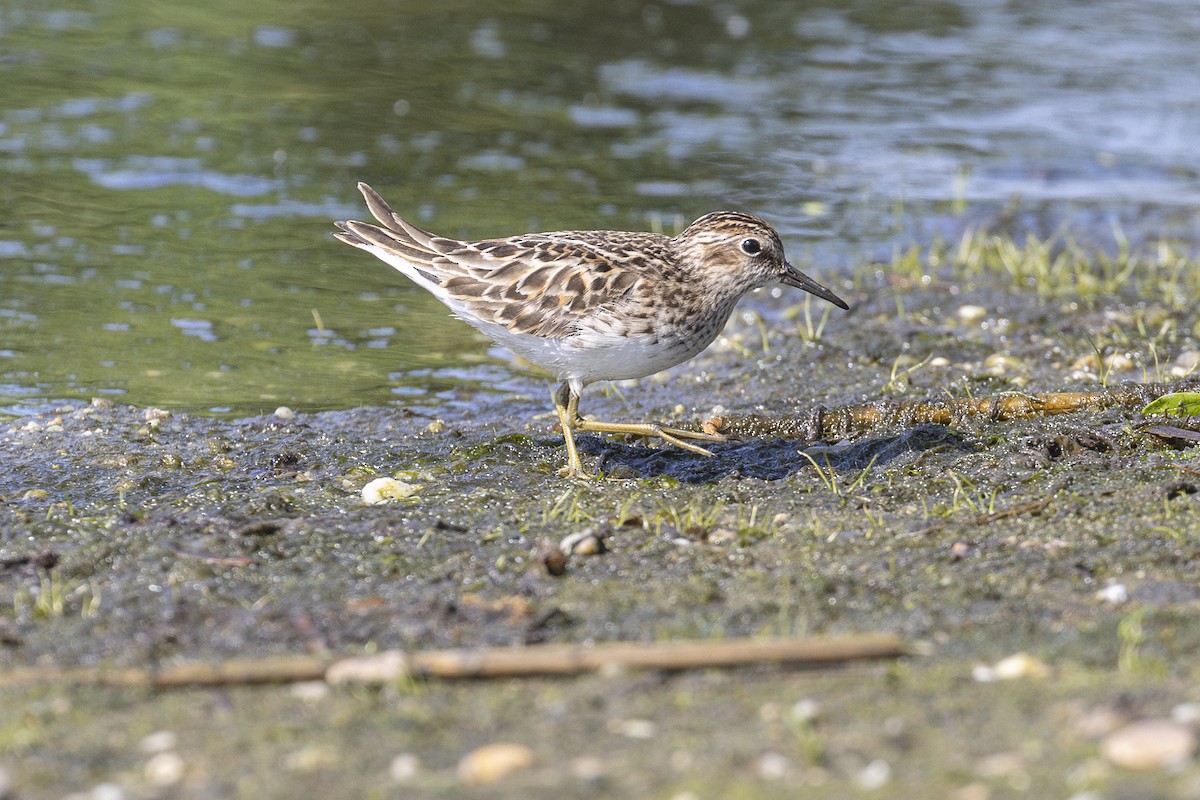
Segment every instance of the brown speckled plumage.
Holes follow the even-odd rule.
[[[571,429],[652,434],[684,448],[708,454],[682,438],[713,440],[713,436],[657,426],[598,423],[578,418],[577,403],[582,387],[597,380],[643,377],[689,359],[705,348],[719,333],[737,301],[750,290],[779,280],[846,308],[844,301],[787,263],[778,234],[761,218],[738,212],[714,212],[700,218],[674,238],[650,233],[610,231],[557,231],[467,242],[435,235],[400,218],[368,185],[358,185],[378,225],[356,221],[338,222],[337,239],[372,253],[435,295],[459,317],[528,360],[548,369],[564,382],[554,397],[568,446],[568,475],[582,472]]]

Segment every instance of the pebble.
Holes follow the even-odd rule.
[[[329,684],[323,681],[317,681],[304,681],[293,684],[289,690],[289,694],[293,697],[297,699],[310,704],[314,704],[326,698],[331,692]]]
[[[567,535],[562,539],[558,546],[561,551],[568,555],[596,555],[604,552],[605,548],[602,535],[590,530],[586,530]]]
[[[330,748],[318,745],[308,745],[287,755],[284,759],[284,767],[291,771],[303,774],[308,774],[328,769],[337,765],[339,761],[337,754]]]
[[[90,794],[91,800],[125,800],[126,795],[123,789],[118,785],[114,783],[100,783],[93,787]]]
[[[983,370],[985,374],[994,377],[1002,377],[1010,373],[1024,368],[1024,363],[1021,359],[1002,353],[997,353],[989,356],[983,361]]]
[[[983,320],[988,315],[988,310],[982,306],[969,304],[958,307],[957,315],[961,321],[967,324],[974,324]]]
[[[817,700],[810,698],[804,698],[795,702],[790,711],[790,716],[793,722],[806,724],[810,724],[816,721],[821,717],[823,710],[821,704]]]
[[[785,778],[791,769],[791,762],[787,757],[780,753],[773,751],[768,751],[759,756],[756,765],[756,771],[761,778],[769,780],[779,780]]]
[[[143,769],[143,774],[147,782],[153,786],[163,788],[173,786],[181,782],[185,772],[185,763],[179,755],[171,750],[154,754],[146,762]]]
[[[1170,365],[1169,370],[1171,376],[1177,378],[1181,378],[1193,375],[1200,371],[1200,351],[1196,350],[1189,350],[1181,353]]]
[[[580,756],[571,759],[568,766],[570,774],[577,779],[589,783],[596,783],[604,777],[604,762],[596,756]]]
[[[657,734],[657,726],[653,721],[642,719],[628,719],[616,721],[610,724],[610,729],[615,733],[631,739],[653,739]]]
[[[1126,585],[1119,583],[1113,583],[1097,591],[1095,595],[1097,599],[1113,605],[1118,605],[1123,604],[1129,601],[1129,593]]]
[[[394,500],[412,499],[422,487],[400,481],[393,478],[377,478],[364,485],[361,491],[363,502],[372,505],[384,504]]]
[[[457,768],[457,775],[460,781],[469,785],[481,785],[493,783],[502,779],[514,772],[532,766],[534,759],[533,751],[525,745],[505,742],[498,742],[482,746],[468,753],[460,759]]]
[[[878,790],[887,784],[892,776],[892,769],[889,763],[881,759],[875,759],[866,765],[856,776],[856,782],[863,789],[869,791]]]
[[[272,413],[275,417],[281,420],[291,420],[295,418],[296,414],[294,410],[286,406],[280,406]]]
[[[1050,668],[1043,662],[1026,653],[1020,652],[1000,660],[993,665],[978,665],[972,671],[973,678],[978,682],[992,682],[1002,680],[1011,680],[1028,677],[1047,677],[1050,673]]]
[[[406,783],[414,779],[420,770],[420,760],[415,754],[405,752],[395,756],[389,764],[389,774],[392,780],[398,783]]]
[[[1196,734],[1189,727],[1169,719],[1148,719],[1131,723],[1110,733],[1100,743],[1100,754],[1116,766],[1134,770],[1146,770],[1166,768],[1181,765],[1191,757],[1197,746]]]
[[[1185,702],[1179,704],[1172,708],[1171,713],[1172,720],[1183,725],[1195,725],[1200,723],[1200,702]]]
[[[151,733],[142,738],[138,745],[140,751],[147,754],[155,754],[173,750],[177,747],[177,735],[173,732],[164,730]]]
[[[1120,353],[1114,353],[1104,358],[1105,367],[1112,372],[1127,372],[1133,370],[1136,366],[1134,361],[1128,354]]]

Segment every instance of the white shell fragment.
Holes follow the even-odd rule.
[[[396,500],[411,500],[422,487],[411,484],[388,477],[390,478],[376,478],[362,487],[362,498],[364,503],[372,505],[382,504]]]

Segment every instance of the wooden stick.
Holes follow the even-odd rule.
[[[727,640],[636,643],[616,642],[591,645],[547,645],[513,648],[481,648],[405,653],[397,650],[335,661],[315,656],[274,657],[255,660],[236,659],[217,663],[189,662],[167,665],[157,669],[125,668],[17,668],[0,673],[0,689],[29,684],[63,683],[85,685],[142,687],[155,689],[274,684],[320,680],[332,683],[385,683],[414,678],[497,678],[576,674],[610,668],[681,670],[766,663],[813,667],[870,659],[895,658],[905,654],[900,638],[889,633],[843,637],[820,637],[792,640],[733,639]]]
[[[902,653],[901,641],[893,635],[865,635],[852,637],[813,638],[793,640],[768,640],[746,639],[641,643],[616,642],[593,645],[550,645],[518,649],[449,650],[414,654],[410,660],[410,671],[417,675],[443,677],[507,677],[534,674],[564,675],[613,668],[631,668],[676,670],[737,666],[759,663],[784,663],[792,665],[815,665],[867,659],[899,657]]]
[[[985,418],[998,421],[1041,415],[1053,415],[1120,406],[1139,409],[1158,397],[1196,387],[1195,380],[1174,384],[1124,384],[1115,388],[1092,392],[1074,392],[1031,394],[1014,393],[984,398],[966,398],[940,402],[928,401],[897,403],[879,402],[830,410],[818,409],[808,415],[779,417],[754,415],[727,417],[706,421],[704,429],[736,436],[815,440],[841,438],[853,432],[873,429],[888,425],[910,426],[929,423],[950,425],[967,418]]]

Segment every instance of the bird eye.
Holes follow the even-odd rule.
[[[747,238],[740,243],[740,248],[746,255],[756,256],[762,252],[762,246],[758,239],[752,238]]]

